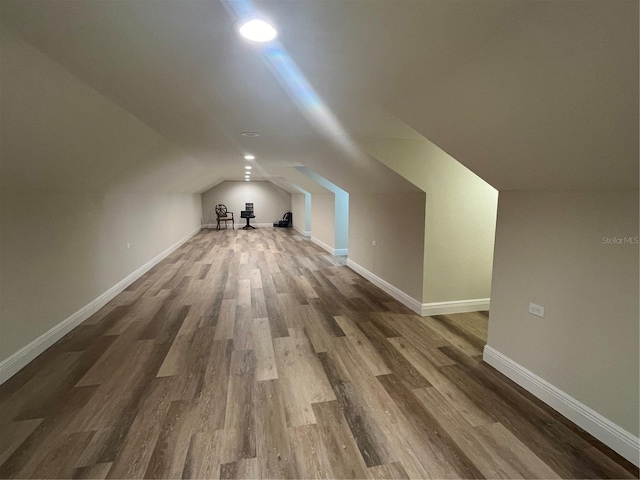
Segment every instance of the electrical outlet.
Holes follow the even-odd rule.
[[[536,316],[543,318],[544,316],[544,307],[531,303],[529,305],[529,313]]]
[[[126,248],[129,249],[131,248],[131,243],[126,243]]]
[[[376,240],[372,240],[372,242],[371,242],[373,246],[376,246],[377,244]]]

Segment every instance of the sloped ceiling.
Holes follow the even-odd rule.
[[[2,29],[2,54],[0,106],[1,157],[0,182],[3,187],[32,188],[52,190],[99,191],[125,190],[154,192],[160,184],[162,191],[182,192],[195,190],[205,186],[211,174],[210,169],[190,156],[126,111],[111,102],[37,50]]]
[[[255,3],[256,10],[272,18],[280,33],[280,60],[274,60],[273,51],[241,40],[235,32],[237,2],[152,0],[113,1],[5,0],[0,4],[2,21],[19,36],[125,112],[158,139],[143,142],[149,160],[141,172],[155,188],[199,192],[224,179],[242,178],[245,152],[255,154],[257,179],[282,174],[275,169],[305,165],[348,191],[410,191],[416,188],[356,148],[350,137],[427,138],[499,189],[638,188],[638,5],[635,1],[567,2],[353,0],[332,2],[308,1],[267,1]],[[56,171],[62,182],[74,176],[72,171],[46,158],[46,146],[13,163],[12,177]],[[21,154],[21,144],[13,143],[3,127],[3,153]],[[317,97],[300,98],[300,79],[309,83]],[[86,169],[107,159],[82,154]],[[154,142],[163,144],[157,165],[151,160]],[[297,69],[277,70],[282,56]],[[240,136],[242,131],[259,131],[259,139]],[[20,142],[29,143],[33,132],[21,135]],[[178,186],[162,179],[182,177]],[[2,96],[12,95],[3,85]]]
[[[274,167],[269,170],[276,178],[280,178],[285,182],[293,186],[299,187],[309,193],[314,193],[327,194],[331,193],[330,191],[321,185],[300,172],[294,167]],[[294,189],[289,193],[302,193]]]

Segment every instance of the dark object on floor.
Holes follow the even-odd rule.
[[[292,227],[292,212],[286,212],[281,221],[274,222],[273,226],[276,227],[284,227],[289,228],[287,227]]]

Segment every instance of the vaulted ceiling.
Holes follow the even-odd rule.
[[[4,26],[3,44],[14,44],[2,72],[2,171],[5,182],[50,187],[49,183],[104,187],[105,178],[118,187],[199,192],[225,179],[241,179],[245,153],[254,153],[256,178],[281,177],[303,164],[346,190],[399,191],[415,188],[357,147],[368,138],[428,139],[500,190],[539,189],[638,188],[638,3],[630,0],[587,1],[367,0],[329,1],[185,1],[2,0],[0,12]],[[240,14],[248,9],[272,19],[280,33],[276,44],[256,45],[240,38],[235,30]],[[260,138],[242,137],[244,131],[260,132]],[[36,72],[39,61],[53,64]],[[64,83],[64,93],[55,88]]]

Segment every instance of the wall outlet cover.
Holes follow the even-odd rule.
[[[537,305],[533,303],[529,303],[529,313],[542,318],[544,317],[544,307]]]

